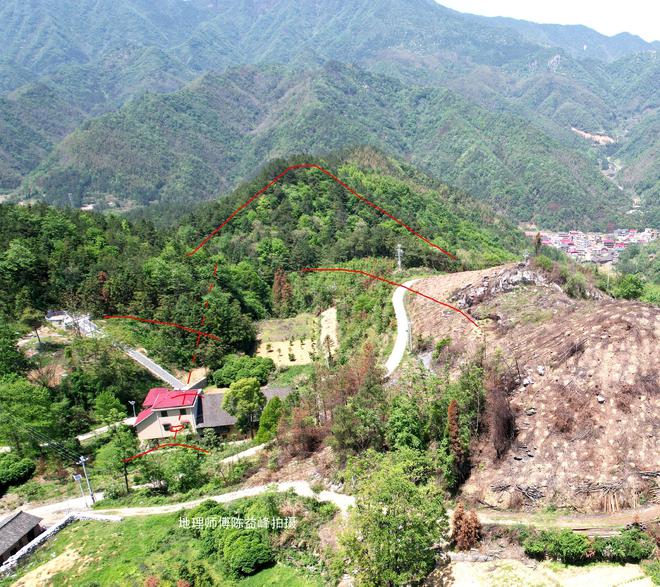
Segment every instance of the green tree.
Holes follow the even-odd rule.
[[[61,415],[56,412],[60,404],[54,402],[48,389],[34,385],[25,379],[15,376],[6,376],[0,380],[0,413],[6,422],[0,429],[0,439],[6,442],[20,455],[29,455],[41,453],[44,449],[40,445],[48,441],[49,437],[55,434],[56,423]]]
[[[407,447],[418,449],[423,448],[425,443],[424,439],[423,424],[416,406],[414,402],[405,395],[398,396],[393,400],[389,418],[386,425],[385,436],[388,446],[392,449]]]
[[[420,583],[434,569],[437,560],[435,545],[448,539],[448,523],[441,493],[433,483],[416,484],[410,477],[406,468],[406,459],[398,460],[389,459],[378,467],[374,464],[372,469],[359,484],[356,496],[356,507],[352,513],[350,530],[340,538],[348,565],[348,570],[360,585],[394,586]]]
[[[98,422],[108,425],[119,421],[126,417],[126,412],[124,407],[111,391],[107,390],[103,390],[96,398],[94,402],[94,416]]]
[[[122,425],[114,432],[110,441],[103,445],[96,454],[95,465],[97,468],[110,474],[123,474],[127,494],[129,492],[128,473],[128,469],[131,464],[125,460],[135,455],[138,451],[138,442],[136,437],[128,427]]]
[[[270,441],[275,436],[282,412],[283,405],[281,399],[276,396],[269,400],[262,412],[259,421],[259,427],[255,438],[257,442],[262,443]]]
[[[213,380],[216,385],[222,387],[228,386],[239,379],[251,377],[256,377],[261,385],[265,385],[271,372],[275,370],[275,365],[272,359],[264,357],[257,357],[229,355],[223,359],[222,367],[213,373]]]
[[[639,277],[635,275],[624,275],[618,282],[615,288],[615,295],[618,297],[630,300],[631,299],[639,299],[642,295],[644,291],[644,281]]]
[[[0,376],[14,374],[21,374],[26,372],[29,366],[29,363],[24,355],[18,348],[18,334],[5,323],[0,326]]]
[[[202,464],[204,457],[200,452],[188,449],[174,450],[171,454],[167,454],[162,464],[162,476],[167,485],[168,491],[181,492],[185,492],[202,485],[206,482],[206,476],[202,470]]]
[[[0,496],[4,493],[9,486],[22,483],[29,479],[35,470],[35,465],[34,461],[28,458],[22,458],[13,453],[0,454]]]
[[[252,377],[238,380],[231,385],[223,400],[223,407],[228,413],[237,418],[239,427],[244,432],[249,431],[251,436],[254,437],[254,427],[266,402],[265,396],[261,390],[259,382],[256,378]]]
[[[345,454],[362,452],[368,448],[382,449],[384,440],[384,426],[386,403],[384,391],[376,373],[370,371],[364,383],[356,395],[350,398],[346,403],[335,408],[332,417],[332,437],[334,445],[340,452]]]

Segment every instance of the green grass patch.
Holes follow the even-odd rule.
[[[311,338],[318,321],[312,313],[301,313],[293,317],[282,319],[272,319],[260,321],[258,324],[259,337],[262,343],[275,342],[281,342]]]
[[[645,574],[651,578],[652,582],[656,585],[660,585],[660,560],[656,560],[641,564],[642,568]]]
[[[294,365],[280,369],[273,376],[269,383],[270,386],[275,387],[287,387],[292,386],[311,375],[313,372],[313,364],[308,364],[306,365]]]
[[[0,587],[7,587],[19,578],[66,552],[76,551],[77,557],[73,565],[55,572],[47,579],[50,586],[74,585],[88,587],[104,585],[141,587],[150,576],[160,577],[160,587],[174,586],[181,573],[181,564],[193,561],[205,567],[214,584],[220,587],[257,587],[268,586],[319,587],[323,584],[316,579],[305,576],[293,568],[278,564],[243,580],[232,580],[224,576],[214,557],[202,557],[199,548],[199,541],[179,526],[179,514],[128,518],[119,523],[91,521],[78,522],[66,528],[33,555],[26,565],[20,567],[17,574],[0,580]]]
[[[299,572],[293,568],[278,564],[255,575],[236,583],[242,587],[320,587],[324,584],[315,578],[304,576]]]

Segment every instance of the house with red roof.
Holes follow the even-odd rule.
[[[165,388],[152,388],[148,393],[142,405],[143,409],[139,413],[134,424],[139,440],[145,440],[160,439],[174,436],[177,431],[181,432],[196,433],[198,424],[203,420],[202,404],[201,400],[202,390],[195,389],[183,390],[172,390]]]
[[[234,431],[237,420],[223,409],[224,390],[220,389],[210,391],[206,393],[200,389],[172,390],[165,388],[153,388],[148,393],[142,405],[143,409],[139,413],[134,424],[138,437],[141,441],[158,440],[174,437],[175,433],[188,434],[201,434],[205,428],[211,428],[218,434],[224,436]],[[267,387],[262,389],[267,401],[276,396],[283,400],[289,395],[291,388],[271,388]]]

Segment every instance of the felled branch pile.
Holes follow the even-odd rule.
[[[506,483],[498,483],[500,484],[495,484],[491,485],[491,487],[492,491],[497,492],[503,492],[507,490],[511,487],[511,485]]]
[[[604,494],[611,494],[620,491],[623,486],[623,481],[615,481],[611,482],[587,482],[583,483],[577,487],[575,492],[577,495],[601,492]]]
[[[617,511],[621,509],[620,502],[620,492],[622,491],[624,483],[622,481],[604,482],[586,482],[578,486],[575,491],[576,495],[585,494],[589,494],[600,493],[602,498],[601,504],[605,511]]]
[[[535,501],[542,498],[544,495],[541,490],[534,486],[523,487],[519,485],[515,485],[515,489],[519,492],[525,497],[532,501]]]
[[[658,471],[638,471],[639,476],[646,479],[656,478],[660,478],[660,470]]]

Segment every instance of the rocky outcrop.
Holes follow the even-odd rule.
[[[556,284],[550,284],[543,275],[529,268],[527,264],[521,263],[512,268],[506,268],[493,275],[486,275],[479,282],[465,286],[455,292],[451,299],[461,308],[468,308],[487,300],[498,294],[510,291],[524,285],[540,285],[559,288]]]

